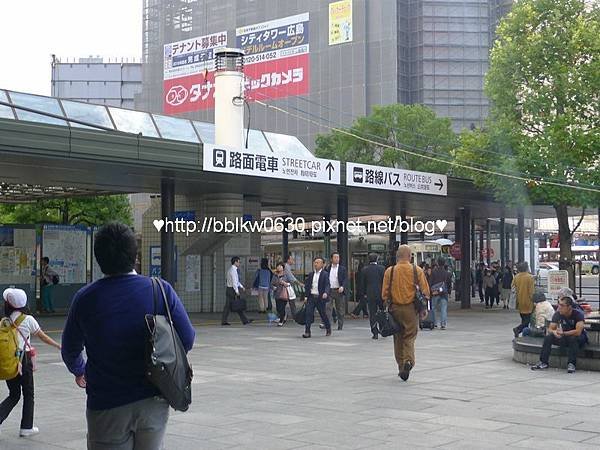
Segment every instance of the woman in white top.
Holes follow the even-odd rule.
[[[23,396],[23,409],[20,430],[20,437],[26,437],[39,433],[38,427],[33,426],[34,404],[34,393],[33,370],[30,340],[32,335],[37,337],[47,344],[55,347],[60,350],[60,345],[44,333],[33,316],[28,315],[27,298],[25,290],[9,288],[3,292],[5,316],[9,318],[13,324],[17,324],[17,340],[19,349],[24,350],[21,373],[14,378],[6,381],[9,391],[9,395],[0,405],[0,424],[5,420],[19,401],[22,390]]]

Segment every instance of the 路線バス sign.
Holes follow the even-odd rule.
[[[292,180],[331,184],[340,184],[340,161],[317,158],[308,158],[301,156],[294,157],[275,153],[267,150],[251,149],[239,149],[223,146],[204,144],[203,149],[203,170],[215,172]]]
[[[377,189],[434,195],[447,196],[447,176],[438,174],[408,170],[354,163],[348,162],[346,165],[346,185]]]

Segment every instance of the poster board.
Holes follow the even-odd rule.
[[[149,269],[148,273],[150,277],[161,277],[161,249],[160,244],[156,246],[149,246]],[[177,245],[174,248],[175,255],[175,259],[174,278],[173,283],[177,282],[178,262],[178,256]]]
[[[548,270],[547,284],[548,296],[556,299],[561,288],[569,287],[569,280],[568,271],[564,270]]]
[[[21,228],[10,226],[0,226],[0,284],[21,284],[25,283],[35,285],[36,253],[36,230],[33,228]]]
[[[43,256],[48,257],[50,266],[60,277],[60,284],[85,284],[87,281],[86,271],[87,265],[87,248],[88,228],[81,226],[59,225],[44,225],[42,236]]]
[[[199,292],[201,289],[201,265],[202,255],[187,255],[185,263],[185,292]]]

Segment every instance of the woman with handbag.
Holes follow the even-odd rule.
[[[278,326],[280,327],[284,325],[286,321],[286,304],[290,301],[290,297],[288,289],[292,285],[286,281],[285,282],[284,265],[281,261],[276,266],[276,271],[271,283],[272,288],[274,293],[274,297],[276,301],[276,307],[279,319]]]
[[[10,288],[3,291],[4,305],[4,314],[16,330],[17,346],[19,357],[17,376],[6,381],[9,391],[9,395],[0,405],[0,424],[5,420],[20,400],[22,391],[23,397],[23,407],[20,428],[20,437],[32,436],[39,433],[39,429],[33,425],[34,409],[34,386],[33,373],[35,369],[35,348],[30,344],[31,335],[39,337],[43,342],[60,350],[62,346],[45,334],[34,317],[30,315],[27,306],[27,296],[24,290]]]

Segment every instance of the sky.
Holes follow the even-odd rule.
[[[0,83],[0,88],[44,95],[51,95],[51,55],[54,54],[62,60],[100,55],[106,58],[141,58],[142,44],[142,0],[0,0]]]

